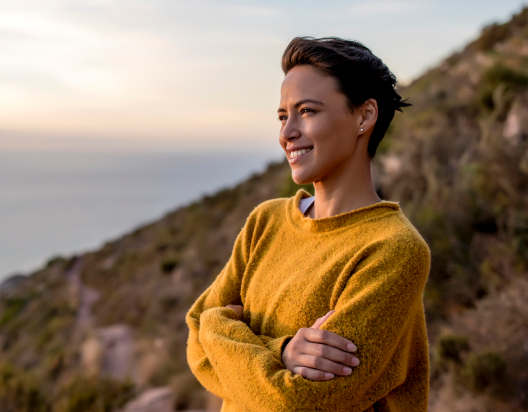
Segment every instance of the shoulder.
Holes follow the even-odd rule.
[[[252,221],[258,224],[261,224],[272,221],[278,218],[281,218],[286,210],[289,202],[293,201],[293,197],[286,197],[282,198],[276,198],[267,200],[262,202],[256,206],[254,208],[248,217],[248,221]]]
[[[384,277],[391,278],[391,272],[395,277],[391,280],[399,281],[424,284],[429,274],[431,261],[431,253],[428,245],[418,231],[406,217],[400,211],[385,220],[383,227],[379,230],[378,235],[364,246],[362,260],[359,267],[373,265]]]
[[[251,239],[259,238],[272,227],[276,228],[275,226],[279,225],[283,219],[284,213],[287,206],[287,202],[292,198],[276,198],[274,199],[266,200],[255,206],[246,219],[242,230],[247,238],[248,235]]]
[[[381,253],[385,253],[394,256],[400,256],[402,255],[410,257],[421,257],[430,261],[430,249],[426,242],[418,231],[400,210],[396,213],[392,214],[386,218],[382,224],[378,226],[377,235],[373,240],[373,248]]]
[[[283,209],[287,203],[292,198],[273,198],[275,199],[270,199],[262,202],[254,208],[252,213],[259,214],[268,214]]]

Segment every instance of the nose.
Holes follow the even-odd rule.
[[[286,143],[297,139],[301,137],[301,133],[294,120],[291,116],[287,120],[285,125],[281,129],[279,138],[281,142]]]

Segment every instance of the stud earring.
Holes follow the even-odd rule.
[[[362,128],[360,128],[360,131],[363,132],[365,130]]]

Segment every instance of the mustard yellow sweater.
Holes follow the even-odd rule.
[[[189,327],[187,358],[192,371],[205,388],[223,399],[222,412],[322,411],[337,412],[426,411],[428,394],[428,346],[422,297],[430,266],[430,251],[424,240],[402,213],[397,203],[387,201],[327,218],[313,219],[304,216],[298,207],[300,199],[311,195],[301,188],[294,197],[274,199],[262,203],[253,210],[236,240],[231,257],[212,285],[202,294],[187,313],[186,320]],[[327,381],[311,381],[286,369],[281,361],[281,350],[285,340],[294,336],[298,329],[308,327],[331,310],[337,311],[320,327],[347,338],[357,345],[356,355],[361,363],[347,376],[337,376]],[[230,304],[244,305],[243,321],[237,320],[235,312],[223,306]]]

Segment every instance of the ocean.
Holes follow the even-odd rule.
[[[211,194],[222,188],[231,186],[246,179],[251,173],[263,171],[269,162],[280,160],[280,152],[257,151],[244,153],[214,152],[117,153],[77,152],[13,152],[0,154],[0,282],[10,275],[18,273],[29,273],[43,265],[53,256],[68,256],[97,248],[109,240],[115,239],[139,226],[160,218],[169,211],[198,199],[205,194]]]

